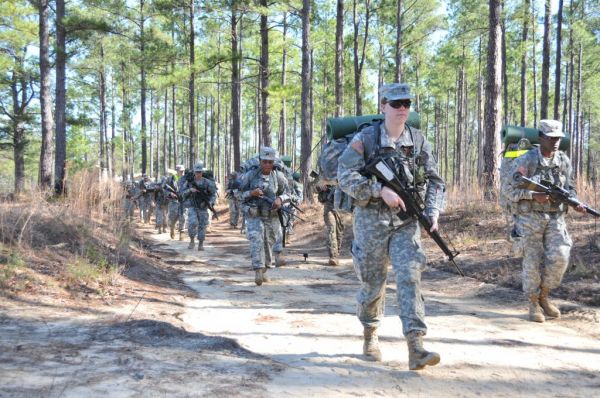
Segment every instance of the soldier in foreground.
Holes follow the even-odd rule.
[[[509,175],[510,181],[506,186],[506,194],[513,202],[516,208],[515,227],[514,231],[523,253],[523,289],[529,300],[529,320],[535,322],[544,322],[546,318],[560,318],[560,310],[549,301],[549,292],[559,286],[568,265],[572,241],[567,231],[565,217],[567,206],[563,203],[553,201],[550,196],[543,192],[535,192],[521,187],[521,177],[527,177],[536,182],[549,181],[567,190],[575,197],[576,193],[573,187],[571,164],[566,154],[558,149],[564,135],[561,122],[553,120],[539,120],[539,136],[540,146],[532,149],[515,160]],[[574,209],[579,212],[586,212],[580,204]]]
[[[190,239],[190,243],[187,249],[193,249],[195,244],[194,241],[197,236],[198,241],[198,251],[204,251],[203,243],[205,239],[206,231],[208,224],[208,208],[213,206],[216,200],[216,187],[213,181],[203,177],[205,169],[202,163],[200,162],[193,166],[194,180],[186,182],[183,194],[184,201],[189,201],[188,218],[188,232]]]
[[[374,124],[357,133],[339,159],[338,178],[340,187],[355,200],[353,225],[354,237],[352,248],[354,266],[361,284],[357,298],[358,302],[357,315],[364,328],[363,354],[370,360],[381,361],[382,355],[378,344],[377,329],[384,316],[385,295],[388,263],[392,264],[396,277],[397,295],[403,332],[407,340],[409,356],[409,369],[416,370],[439,363],[440,355],[423,349],[423,336],[428,332],[424,319],[424,304],[420,287],[421,273],[427,263],[420,241],[420,225],[414,218],[401,219],[398,214],[407,208],[401,198],[389,188],[361,173],[365,164],[384,152],[398,156],[405,171],[406,184],[425,193],[425,215],[431,219],[431,231],[438,230],[438,216],[444,205],[445,185],[437,171],[437,165],[429,144],[420,131],[407,125],[412,97],[409,86],[405,84],[394,83],[380,87],[381,109],[385,116],[384,122]]]
[[[278,211],[289,198],[287,180],[283,173],[273,169],[276,158],[276,153],[274,149],[269,147],[262,147],[259,155],[260,165],[257,169],[252,169],[245,174],[240,186],[242,206],[246,224],[246,234],[250,244],[252,268],[255,272],[255,282],[259,287],[264,282],[268,281],[265,274],[267,269],[271,267],[272,258],[272,248],[276,241],[282,234]]]

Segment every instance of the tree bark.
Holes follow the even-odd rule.
[[[301,79],[301,114],[300,118],[301,122],[301,162],[300,167],[302,175],[303,184],[306,186],[309,182],[309,169],[312,165],[311,149],[312,141],[312,133],[310,119],[310,103],[309,99],[311,84],[311,71],[310,67],[311,63],[310,24],[311,8],[311,0],[303,0],[303,6],[301,14],[302,22],[302,46],[301,50],[302,56]],[[305,190],[304,197],[308,203],[312,203],[312,199]]]
[[[365,29],[362,43],[362,47],[359,51],[359,28],[360,24],[359,17],[357,10],[357,0],[353,0],[353,21],[354,31],[353,44],[354,66],[355,99],[355,111],[356,115],[362,115],[362,92],[361,88],[363,67],[366,54],[366,45],[368,38],[370,15],[370,0],[365,0],[365,5],[366,9],[364,19],[365,17]]]
[[[547,119],[548,115],[549,93],[549,79],[550,57],[551,35],[551,0],[546,0],[545,5],[544,30],[543,47],[543,52],[541,92],[540,119]]]
[[[260,21],[261,50],[260,57],[260,81],[261,85],[260,96],[261,118],[260,117],[261,129],[261,137],[262,145],[272,147],[271,136],[271,122],[268,109],[269,107],[269,77],[270,73],[269,66],[269,46],[268,27],[267,6],[268,8],[267,0],[260,0],[260,5],[264,8],[261,12]]]
[[[402,21],[402,16],[403,0],[397,0],[396,17],[396,25],[397,23],[396,31],[395,54],[395,74],[394,81],[397,83],[402,82],[403,76],[403,71],[402,44],[402,28],[403,30]]]
[[[190,0],[189,5],[189,17],[190,31],[189,44],[190,48],[189,59],[190,67],[189,90],[189,95],[188,99],[189,103],[189,155],[192,164],[197,161],[196,146],[196,138],[195,111],[194,107],[195,103],[195,47],[194,8],[194,0]]]
[[[556,49],[555,76],[554,106],[554,110],[553,115],[554,120],[559,120],[560,118],[559,108],[560,98],[561,67],[561,58],[562,52],[561,48],[562,42],[562,33],[563,11],[563,0],[559,0],[559,4],[557,26]]]
[[[281,156],[286,154],[286,135],[287,125],[286,104],[286,100],[285,96],[282,96],[281,104],[280,121],[280,127],[278,143],[279,147],[278,149]],[[282,61],[281,82],[283,88],[286,84],[287,50],[287,45],[286,41],[287,35],[287,13],[284,12],[283,17],[283,46]]]
[[[46,189],[51,187],[52,179],[52,147],[54,124],[52,109],[52,99],[50,86],[51,82],[49,52],[49,25],[48,16],[50,8],[50,0],[40,0],[39,5],[39,28],[40,50],[40,94],[41,116],[41,125],[42,137],[40,155],[39,175],[38,182],[41,188]],[[63,1],[57,0],[57,3]]]
[[[141,54],[140,71],[141,84],[140,91],[141,99],[140,103],[141,119],[141,170],[142,174],[145,174],[147,169],[147,148],[146,125],[146,71],[145,67],[146,63],[145,58],[145,40],[144,25],[145,21],[144,12],[144,8],[145,0],[140,0],[140,50]]]
[[[344,112],[343,107],[343,73],[344,69],[343,60],[343,54],[344,50],[343,45],[344,11],[344,0],[337,0],[336,23],[336,43],[335,66],[335,116],[338,117],[343,116]]]
[[[65,0],[56,0],[56,18],[57,22],[56,31],[56,94],[55,113],[56,129],[54,178],[55,182],[55,191],[59,194],[63,194],[65,189],[66,167],[66,87],[66,62],[67,58],[66,47],[66,29],[63,22],[65,15]]]
[[[238,52],[237,15],[236,11],[237,1],[232,1],[231,18],[231,51],[232,55],[231,62],[231,82],[231,135],[233,150],[233,166],[234,170],[239,170],[241,163],[240,143],[241,127],[240,102],[241,98],[240,77],[240,71],[239,67],[240,59]]]
[[[485,109],[484,122],[486,134],[485,144],[483,153],[484,157],[484,197],[489,200],[495,200],[497,196],[497,190],[499,181],[498,170],[498,155],[500,147],[500,136],[502,108],[501,95],[501,86],[502,82],[501,73],[501,7],[501,0],[489,0],[489,26],[487,68],[486,98]]]
[[[520,110],[520,123],[523,127],[527,126],[528,98],[527,78],[528,56],[528,50],[527,45],[528,39],[529,17],[530,0],[524,0],[523,5],[523,21],[522,34],[523,52],[521,58],[521,85],[520,89],[521,93]]]

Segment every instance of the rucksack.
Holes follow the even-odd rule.
[[[353,207],[353,201],[351,197],[342,191],[338,184],[337,178],[338,162],[340,157],[357,133],[363,131],[366,127],[373,126],[378,133],[382,121],[377,121],[374,123],[365,123],[360,126],[358,130],[354,132],[337,139],[332,139],[326,143],[318,159],[318,166],[320,170],[319,176],[322,182],[327,185],[335,186],[333,201],[335,210],[346,212],[351,212]],[[378,144],[378,140],[374,141]]]
[[[509,144],[507,145],[502,157],[500,169],[500,205],[507,213],[512,214],[514,213],[513,204],[512,200],[506,196],[507,186],[511,181],[513,177],[510,173],[515,160],[526,153],[534,147],[528,138],[521,138],[518,143]]]

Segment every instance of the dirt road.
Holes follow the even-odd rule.
[[[425,272],[423,284],[429,332],[426,338],[426,348],[441,353],[441,364],[420,372],[408,372],[406,346],[401,330],[393,283],[388,284],[385,322],[379,332],[384,361],[380,363],[365,362],[362,357],[362,327],[354,315],[357,284],[349,257],[338,267],[326,267],[321,237],[290,245],[287,266],[268,271],[271,281],[257,288],[250,270],[245,237],[219,223],[207,239],[203,253],[187,249],[187,242],[171,241],[164,235],[146,235],[154,251],[189,288],[190,294],[175,293],[160,300],[141,299],[136,308],[107,308],[76,313],[66,308],[41,308],[36,303],[12,302],[0,306],[0,396],[4,397],[157,396],[309,396],[332,397],[357,396],[412,396],[435,397],[462,396],[539,396],[590,397],[600,390],[600,327],[598,311],[560,300],[564,318],[538,325],[527,321],[522,293],[437,271]],[[306,263],[301,255],[309,252]]]

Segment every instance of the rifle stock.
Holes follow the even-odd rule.
[[[219,220],[216,210],[214,208],[213,204],[211,204],[209,199],[208,194],[205,189],[198,186],[195,180],[193,181],[189,181],[193,188],[194,188],[198,191],[194,193],[198,196],[200,200],[206,203],[207,207],[213,214],[213,218]]]
[[[407,217],[416,218],[420,224],[443,252],[454,266],[460,275],[464,277],[464,274],[453,259],[460,253],[458,251],[450,249],[438,231],[431,232],[432,224],[430,220],[424,213],[424,206],[421,199],[414,198],[418,194],[414,189],[407,187],[403,181],[396,175],[393,168],[386,162],[387,158],[377,158],[366,165],[364,170],[366,175],[373,175],[385,186],[391,189],[398,194],[405,204],[406,208],[406,212],[400,212],[399,217],[405,220]]]

